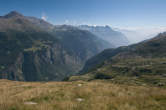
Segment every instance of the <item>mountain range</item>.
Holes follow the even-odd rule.
[[[31,81],[40,81],[61,80],[67,76],[77,73],[83,66],[86,60],[100,52],[106,48],[114,47],[112,45],[96,36],[88,31],[82,30],[72,26],[63,25],[55,26],[41,19],[33,17],[28,17],[21,14],[15,11],[13,11],[8,14],[4,16],[0,16],[0,78],[3,78],[12,80]]]
[[[129,83],[133,82],[139,84],[143,82],[157,85],[161,85],[166,84],[166,51],[165,53],[166,47],[166,33],[161,33],[155,37],[151,39],[146,40],[136,44],[125,46],[123,45],[128,45],[128,41],[125,36],[121,33],[117,31],[112,30],[109,26],[102,27],[102,26],[91,27],[87,26],[81,26],[77,27],[68,25],[54,25],[43,20],[38,18],[26,16],[14,11],[4,16],[0,16],[0,79],[6,79],[22,81],[48,81],[75,80],[87,80],[106,79],[113,82],[120,83]]]
[[[126,36],[122,33],[120,31],[116,31],[111,28],[112,27],[106,26],[91,26],[85,25],[82,25],[78,26],[78,27],[83,30],[87,30],[91,32],[100,38],[104,40],[109,42],[111,44],[117,47],[122,46],[128,45],[130,43]]]

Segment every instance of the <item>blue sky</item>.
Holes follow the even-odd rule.
[[[56,24],[65,24],[63,23],[72,24],[76,24],[76,25],[80,24],[101,25],[109,25],[115,27],[155,27],[166,26],[166,0],[1,0],[0,3],[0,15],[3,15],[13,10],[15,10],[28,16],[33,16],[37,17],[46,16],[48,21],[53,23]]]

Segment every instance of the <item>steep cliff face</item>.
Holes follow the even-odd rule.
[[[1,46],[1,51],[0,55],[1,61],[0,67],[1,65],[0,72],[0,78],[4,78],[8,79],[17,80],[34,81],[41,80],[61,80],[72,73],[78,72],[81,68],[83,64],[83,61],[78,57],[69,53],[59,42],[53,39],[49,41],[45,42],[47,41],[35,40],[33,38],[32,44],[28,44],[29,46],[23,44],[26,42],[21,42],[20,39],[15,38],[16,42],[20,42],[21,44],[13,44],[16,48],[13,51],[14,47],[8,45],[12,45],[12,43],[7,45],[2,45]],[[3,36],[1,34],[1,38],[5,37],[7,41],[6,42],[5,44],[8,42],[14,41],[14,39],[8,40],[11,37]],[[24,38],[27,42],[31,40],[30,38],[26,39]],[[13,35],[12,38],[14,38]],[[35,35],[37,34],[36,32]],[[27,37],[29,36],[24,36]],[[51,42],[53,43],[48,43]]]
[[[62,45],[54,45],[42,50],[41,50],[37,52],[28,51],[30,52],[24,52],[24,58],[23,67],[22,69],[25,76],[25,80],[27,81],[32,80],[61,80],[67,76],[72,74],[73,73],[78,72],[78,71],[80,68],[82,63],[78,58],[78,60],[74,57],[76,56],[71,56],[60,46]]]

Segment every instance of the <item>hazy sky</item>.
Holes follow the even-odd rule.
[[[0,0],[0,15],[4,15],[10,11],[15,10],[24,14],[25,15],[30,16],[34,16],[39,17],[43,16],[43,19],[46,19],[51,22],[55,24],[65,24],[63,23],[72,24],[81,24],[102,25],[109,25],[115,27],[155,27],[166,26],[166,0]]]

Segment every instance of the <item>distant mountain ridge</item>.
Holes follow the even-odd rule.
[[[107,41],[113,45],[117,47],[121,46],[125,46],[129,44],[129,42],[126,36],[122,33],[118,31],[113,30],[111,27],[107,26],[91,26],[85,25],[82,25],[78,26],[78,27],[83,30],[87,30],[91,32],[100,38],[106,41]]]

